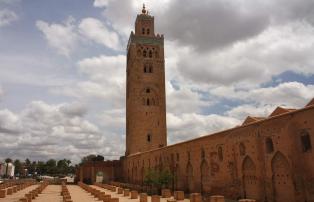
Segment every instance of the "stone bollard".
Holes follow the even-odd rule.
[[[128,189],[124,189],[124,196],[127,196],[127,198],[130,194],[130,190]]]
[[[240,199],[239,202],[256,202],[256,200],[252,199]]]
[[[19,199],[20,202],[28,202],[27,198],[24,197],[24,198]]]
[[[17,191],[17,186],[13,186],[12,189],[13,189],[13,193],[16,193]]]
[[[102,196],[102,198],[103,202],[110,202],[111,196],[111,195],[106,194]]]
[[[0,192],[0,198],[5,198],[6,196],[6,190],[5,189],[1,189]]]
[[[137,199],[138,197],[138,192],[133,190],[132,192],[131,190],[131,199]]]
[[[7,191],[7,195],[12,195],[13,193],[13,189],[12,188],[8,188]]]
[[[161,190],[162,196],[162,198],[170,198],[171,197],[171,193],[170,189],[163,189]]]
[[[152,196],[151,197],[151,202],[160,202],[160,198],[162,198],[158,195],[154,195]]]
[[[26,197],[28,201],[29,202],[33,201],[32,200],[32,194],[30,192],[29,194],[25,194]]]
[[[174,198],[177,200],[184,200],[184,192],[182,191],[175,191],[174,194]]]
[[[119,194],[123,194],[123,188],[120,188],[119,186],[117,193]]]
[[[112,186],[110,190],[113,192],[116,192],[116,187]]]
[[[168,198],[167,201],[168,202],[176,202],[177,200],[172,198]]]
[[[190,196],[190,202],[202,202],[202,197],[200,193],[191,193]]]
[[[210,202],[225,202],[224,196],[216,195],[215,196],[211,196],[210,198]]]
[[[145,193],[141,193],[140,196],[140,202],[147,202],[147,194]]]
[[[119,198],[112,198],[111,197],[110,202],[119,202]]]

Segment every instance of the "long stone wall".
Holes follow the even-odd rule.
[[[243,198],[252,198],[261,201],[291,202],[296,201],[314,201],[314,157],[313,153],[314,125],[314,106],[309,106],[295,111],[277,115],[261,120],[214,134],[147,152],[130,155],[123,160],[124,181],[133,184],[143,184],[145,173],[148,169],[169,170],[175,178],[169,186],[174,190],[182,190],[186,192],[200,192],[204,194],[220,194],[232,199]]]

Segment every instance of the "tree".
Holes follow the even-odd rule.
[[[81,163],[85,163],[86,162],[91,161],[96,158],[96,155],[92,154],[89,155],[82,158]]]
[[[167,187],[173,178],[172,174],[167,170],[162,170],[160,171],[156,170],[148,169],[145,174],[144,180],[144,184],[150,186],[153,190],[157,190],[159,193],[163,187]]]
[[[53,175],[57,173],[56,160],[52,159],[51,159],[46,162],[47,174],[49,174]]]
[[[22,164],[19,159],[17,159],[14,161],[15,171],[15,175],[20,175],[22,168]]]

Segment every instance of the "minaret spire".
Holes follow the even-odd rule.
[[[145,3],[143,3],[143,7],[142,12],[144,14],[146,14]]]

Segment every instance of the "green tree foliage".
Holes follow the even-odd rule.
[[[72,164],[71,166],[71,161],[67,159],[64,159],[56,161],[55,159],[50,159],[46,162],[40,161],[34,161],[32,162],[28,159],[25,160],[25,162],[21,162],[18,158],[13,162],[12,159],[7,158],[4,162],[8,163],[12,161],[15,167],[15,175],[22,177],[23,177],[24,173],[24,169],[28,170],[26,171],[28,172],[24,174],[39,175],[40,175],[63,176],[69,174],[74,174],[75,172],[75,168]],[[6,177],[9,173],[5,173]]]
[[[13,164],[14,164],[15,168],[15,175],[20,175],[22,171],[23,167],[22,164],[19,159],[16,159]]]
[[[173,180],[173,177],[171,173],[167,170],[163,170],[159,171],[159,170],[148,169],[145,173],[144,182],[144,184],[151,187],[153,191],[154,190],[157,190],[159,193],[161,189],[164,188],[168,187],[169,183]]]

